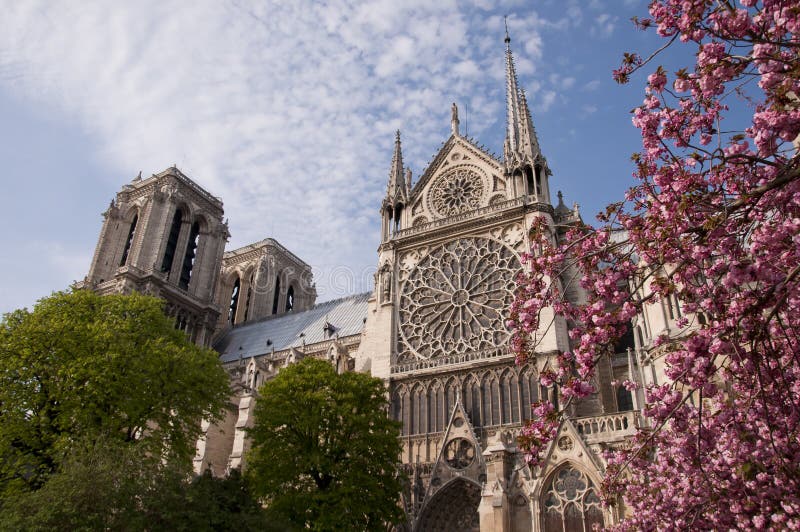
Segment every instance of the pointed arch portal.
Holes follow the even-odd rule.
[[[448,532],[453,531],[476,532],[480,530],[478,507],[481,497],[481,489],[476,483],[462,478],[457,478],[446,485],[432,497],[422,510],[415,530],[429,532]]]

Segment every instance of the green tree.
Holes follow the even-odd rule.
[[[388,523],[398,523],[403,516],[399,503],[401,476],[398,466],[401,450],[399,439],[399,424],[388,418],[385,386],[381,380],[359,373],[338,374],[328,362],[309,358],[287,368],[260,388],[253,428],[249,431],[252,442],[247,472],[256,493],[263,497],[270,515],[299,529],[326,530],[386,530]]]
[[[156,530],[187,531],[276,531],[285,529],[267,521],[266,514],[251,493],[237,469],[225,478],[215,478],[209,473],[191,479],[184,464],[165,462],[144,452],[143,447],[113,439],[101,438],[90,442],[79,442],[70,449],[58,469],[40,489],[12,494],[0,514],[0,531],[29,531],[71,530],[76,531],[108,530],[123,531]]]
[[[38,302],[32,312],[21,310],[5,315],[0,323],[0,510],[6,497],[19,492],[38,490],[57,470],[76,444],[104,439],[137,446],[140,456],[157,457],[160,462],[189,466],[202,418],[216,418],[229,393],[228,380],[215,352],[192,345],[164,314],[162,300],[142,295],[121,295],[101,296],[89,291],[80,290],[55,294]]]

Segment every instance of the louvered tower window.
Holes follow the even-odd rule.
[[[128,235],[121,259],[120,266],[124,266],[127,262],[128,257],[135,233],[138,220],[138,215],[135,215],[131,223]]]
[[[198,243],[200,228],[199,223],[195,222],[191,228],[189,239],[184,257],[179,283],[179,287],[183,289],[188,289],[195,260],[195,254]]]
[[[161,269],[162,272],[168,272],[171,270],[182,223],[182,212],[180,209],[175,212],[168,236],[167,242],[162,262]]]

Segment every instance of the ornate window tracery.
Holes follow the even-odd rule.
[[[518,259],[512,250],[500,242],[485,238],[475,237],[457,239],[433,250],[416,265],[402,286],[399,312],[400,316],[400,351],[397,362],[412,361],[417,358],[428,359],[440,356],[481,351],[506,345],[509,335],[504,323],[503,312],[510,306],[515,286],[515,278],[521,267]]]
[[[570,532],[576,531],[583,532],[590,532],[595,524],[602,527],[604,522],[601,501],[591,480],[582,472],[569,465],[556,472],[551,478],[544,493],[542,507],[544,511],[544,530]]]
[[[392,415],[395,420],[403,422],[402,432],[403,436],[440,432],[446,429],[458,395],[473,427],[477,429],[486,427],[521,423],[521,419],[529,419],[531,410],[529,401],[536,401],[538,397],[538,375],[534,366],[527,364],[519,368],[506,368],[501,371],[489,368],[471,371],[459,377],[452,376],[442,383],[438,378],[417,380],[394,386],[392,392]]]
[[[485,187],[481,176],[472,169],[462,167],[454,170],[441,177],[432,185],[429,195],[429,201],[432,211],[443,217],[451,216],[479,208]]]

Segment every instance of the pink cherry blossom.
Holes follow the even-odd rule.
[[[658,66],[649,74],[643,102],[631,119],[642,135],[642,151],[633,157],[638,184],[626,193],[626,202],[609,206],[597,227],[579,224],[564,228],[560,241],[541,218],[531,228],[532,253],[524,259],[530,273],[522,276],[508,322],[518,362],[537,356],[537,333],[551,325],[541,311],[549,308],[569,324],[570,350],[548,359],[550,366],[540,375],[543,386],[558,386],[567,404],[594,393],[595,368],[637,317],[651,306],[679,299],[684,315],[673,320],[673,333],[649,339],[645,348],[662,358],[666,381],[644,387],[646,426],[624,449],[608,449],[603,494],[609,505],[624,501],[628,517],[616,526],[619,530],[800,529],[800,158],[794,144],[800,131],[800,9],[796,0],[651,0],[648,17],[634,20],[641,29],[653,29],[686,57],[686,68],[672,74]],[[543,402],[519,439],[532,465],[539,465],[564,413]],[[658,57],[628,53],[613,77],[624,84]],[[750,112],[749,124],[737,130],[728,108]],[[566,297],[580,287],[586,294],[585,302]],[[643,386],[631,379],[622,384],[630,390]]]

